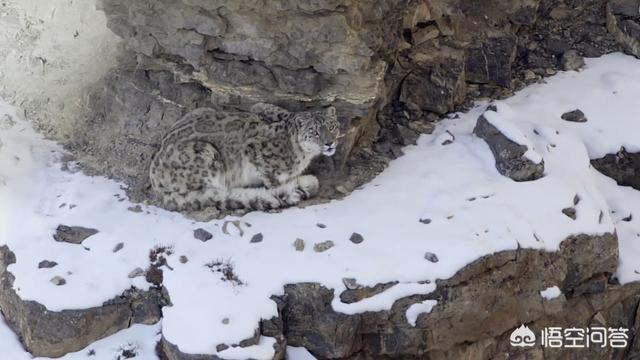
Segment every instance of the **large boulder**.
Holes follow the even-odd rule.
[[[494,106],[492,108],[479,117],[473,132],[477,136],[485,141],[489,146],[494,156],[497,170],[503,175],[517,181],[529,181],[536,180],[542,177],[544,172],[544,161],[541,156],[536,153],[531,144],[527,142],[525,137],[520,133],[518,129],[501,118]],[[520,139],[514,139],[515,136]]]
[[[144,324],[153,324],[158,322],[162,316],[161,309],[168,302],[162,290],[153,288],[147,291],[132,289],[98,307],[79,310],[50,311],[43,305],[34,301],[22,300],[13,288],[14,276],[7,270],[8,266],[16,262],[15,254],[6,246],[1,246],[0,251],[0,308],[9,326],[16,332],[24,346],[32,355],[46,357],[60,357],[68,353],[79,351],[97,340],[106,337],[137,323]]]

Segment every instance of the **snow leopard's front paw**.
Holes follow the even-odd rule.
[[[301,193],[299,192],[295,189],[283,189],[278,195],[278,197],[282,204],[286,206],[293,206],[299,203],[302,199]]]
[[[265,211],[273,210],[278,209],[282,207],[284,203],[279,195],[271,194],[266,194],[259,199],[254,207],[258,210]]]
[[[300,194],[301,199],[308,199],[314,196],[318,193],[319,187],[319,181],[315,176],[311,175],[305,175],[297,178],[297,185],[296,192]]]

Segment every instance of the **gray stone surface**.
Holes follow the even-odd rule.
[[[42,305],[33,301],[22,301],[13,288],[14,276],[7,270],[8,266],[16,262],[15,254],[6,246],[1,246],[0,251],[0,307],[9,327],[15,331],[25,348],[34,356],[51,357],[59,357],[82,349],[95,341],[127,328],[133,323],[151,324],[159,321],[161,314],[161,307],[168,303],[161,290],[155,289],[144,291],[133,289],[99,307],[80,310],[49,311]]]
[[[630,186],[640,191],[640,153],[628,153],[625,149],[621,149],[617,154],[609,154],[602,158],[592,160],[591,163],[598,171],[614,179],[619,185],[626,186]]]
[[[503,134],[482,115],[478,119],[473,133],[477,136],[485,141],[489,146],[495,158],[496,167],[501,174],[516,181],[530,181],[538,179],[543,176],[544,170],[544,161],[538,164],[530,160],[524,156],[528,150],[527,146],[521,145],[514,142]]]
[[[61,242],[65,242],[73,244],[81,244],[83,241],[99,232],[98,230],[79,226],[73,226],[59,225],[56,230],[56,232],[53,236],[54,240]]]
[[[618,42],[624,47],[625,51],[637,57],[640,57],[640,1],[636,0],[610,0],[607,5],[607,26],[609,30],[615,37]]]
[[[585,115],[581,110],[577,109],[572,111],[565,113],[561,116],[562,119],[567,121],[580,123],[584,122],[587,122],[588,120]]]

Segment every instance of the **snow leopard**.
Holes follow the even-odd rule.
[[[333,156],[337,149],[340,130],[335,108],[331,106],[320,110],[292,112],[271,104],[259,103],[252,106],[248,112],[234,111],[222,111],[210,108],[200,108],[192,111],[176,122],[163,138],[159,149],[152,158],[149,170],[149,176],[152,190],[165,208],[175,211],[195,211],[211,207],[221,210],[272,210],[295,205],[317,194],[319,187],[319,180],[314,175],[303,175],[313,159],[319,156]]]

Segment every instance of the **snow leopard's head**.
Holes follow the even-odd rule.
[[[294,119],[297,129],[298,142],[304,151],[311,154],[322,154],[327,156],[331,156],[335,154],[338,143],[340,127],[336,115],[336,109],[332,106],[319,111],[309,111],[296,113]]]

